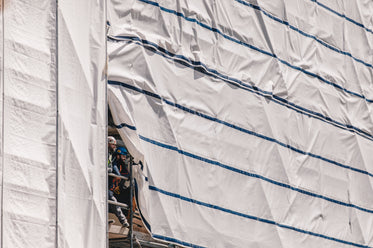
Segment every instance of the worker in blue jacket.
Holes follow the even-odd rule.
[[[109,212],[114,213],[117,217],[123,227],[129,227],[129,224],[125,216],[122,211],[121,207],[111,204],[109,204]],[[109,185],[108,195],[108,199],[112,201],[117,202],[117,198],[115,197],[114,190],[117,186],[116,182],[120,182],[120,179],[110,176],[108,181]],[[115,163],[112,163],[112,168],[108,168],[109,172],[109,173],[113,173],[117,175],[121,175],[120,171]],[[121,153],[121,147],[120,147],[114,152],[114,156],[117,152]]]
[[[124,203],[128,205],[131,203],[130,200],[130,190],[129,170],[128,151],[123,147],[118,147],[118,148],[115,153],[115,162],[113,162],[113,168],[115,168],[115,170],[118,170],[121,176],[124,177],[128,178],[127,180],[123,179],[118,179],[114,180],[113,185],[113,189],[114,195],[117,199],[119,202]]]

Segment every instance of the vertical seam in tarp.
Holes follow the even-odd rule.
[[[0,234],[1,240],[1,247],[4,247],[4,242],[3,233],[4,227],[3,223],[4,223],[3,219],[4,193],[4,146],[4,114],[5,106],[4,108],[5,99],[5,95],[4,91],[5,87],[4,74],[5,63],[4,62],[5,48],[4,42],[5,38],[4,29],[5,25],[4,24],[4,0],[1,0],[1,9],[0,9],[2,17],[2,27],[1,25],[2,31],[2,59],[1,63],[2,69],[1,75],[2,105],[2,119],[1,126],[2,124],[1,131],[2,129],[1,137],[2,141],[1,148],[1,160],[2,158],[1,165],[1,174],[2,172],[1,181],[1,236]]]
[[[59,186],[58,181],[59,172],[58,174],[59,168],[59,86],[58,81],[59,83],[58,67],[59,63],[58,62],[58,48],[59,44],[58,39],[58,10],[59,6],[58,4],[58,0],[56,0],[55,5],[55,13],[56,17],[55,21],[56,23],[55,36],[56,34],[55,41],[55,71],[56,89],[55,93],[56,97],[56,147],[56,170],[55,174],[56,180],[55,203],[56,207],[55,220],[55,247],[58,248],[59,244],[58,239],[58,188]]]

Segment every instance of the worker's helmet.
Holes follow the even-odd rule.
[[[116,144],[116,140],[113,136],[109,136],[108,139],[108,144]]]
[[[116,154],[121,155],[127,155],[128,152],[126,148],[122,147],[118,147],[116,151]]]

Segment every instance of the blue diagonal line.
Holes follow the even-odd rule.
[[[309,1],[314,2],[321,7],[338,16],[343,18],[348,21],[364,29],[368,32],[373,34],[373,30],[366,27],[363,24],[356,21],[351,18],[350,18],[345,15],[340,13],[325,5],[321,3],[316,0],[311,0]]]
[[[306,70],[300,67],[293,65],[286,61],[277,57],[277,55],[259,48],[230,36],[225,34],[218,29],[213,27],[211,27],[206,24],[201,22],[196,19],[188,17],[181,13],[171,9],[169,9],[159,5],[157,2],[146,0],[138,0],[140,1],[157,7],[161,10],[168,13],[173,14],[182,18],[187,21],[195,23],[200,26],[208,30],[220,35],[226,39],[243,46],[249,48],[253,50],[272,57],[276,59],[283,64],[289,67],[302,72],[307,75],[314,77],[325,83],[330,85],[349,94],[363,99],[368,102],[373,102],[373,99],[368,99],[363,95],[359,93],[354,92],[343,87],[324,78],[319,75]]]
[[[326,47],[331,50],[336,52],[347,56],[350,57],[359,63],[360,63],[370,68],[373,68],[373,65],[364,61],[361,59],[357,58],[350,53],[337,48],[327,43],[315,36],[307,33],[290,24],[289,22],[281,19],[269,13],[259,6],[247,2],[242,0],[234,0],[237,2],[244,5],[252,8],[261,12],[266,16],[275,21],[285,25],[289,27],[291,29],[297,32],[306,37],[311,38],[316,41],[320,44]]]
[[[309,231],[276,222],[273,220],[265,219],[260,217],[242,213],[215,205],[190,198],[174,193],[161,189],[155,186],[149,185],[149,189],[171,197],[175,198],[198,205],[220,211],[237,216],[268,224],[273,225],[286,229],[305,234],[325,239],[357,247],[368,248],[372,248],[368,246],[340,239],[322,234]]]
[[[167,237],[162,235],[152,234],[152,235],[154,238],[164,240],[164,241],[176,243],[181,245],[190,247],[195,248],[205,248],[205,247],[197,245],[187,242],[183,241],[173,238]]]
[[[132,41],[137,45],[140,45],[149,50],[165,58],[176,62],[204,74],[221,80],[249,92],[256,94],[276,103],[286,107],[299,113],[306,116],[317,119],[334,126],[356,134],[372,141],[373,137],[372,135],[352,125],[344,124],[322,114],[297,105],[268,91],[263,90],[257,87],[246,84],[235,78],[227,76],[215,70],[208,67],[200,61],[194,61],[182,55],[179,55],[172,53],[152,42],[131,36],[119,36],[115,37],[107,37],[113,41],[118,41],[117,39]]]
[[[125,123],[120,123],[122,124],[116,125],[114,126],[119,129],[125,127],[126,127],[132,130],[136,130],[136,127]]]
[[[346,169],[366,175],[373,177],[373,174],[363,170],[346,165],[310,152],[306,152],[299,149],[293,146],[284,143],[275,139],[261,134],[238,126],[219,119],[214,117],[209,116],[176,103],[170,101],[157,95],[157,99],[164,101],[165,103],[169,105],[180,109],[191,114],[204,118],[208,120],[216,122],[231,128],[247,134],[252,135],[257,137],[268,141],[273,142],[281,146],[301,154],[309,156]],[[155,94],[128,84],[120,82],[114,81],[107,82],[112,85],[116,85],[130,89],[146,95],[151,96],[155,95]]]

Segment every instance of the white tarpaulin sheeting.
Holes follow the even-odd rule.
[[[106,74],[105,68],[106,62],[106,0],[64,0],[58,2],[59,6],[58,17],[58,108],[59,112],[58,135],[59,142],[58,181],[58,247],[71,248],[86,247],[101,248],[106,246],[107,206],[106,153],[107,141],[106,136],[107,130]]]
[[[338,1],[317,1],[313,0],[283,1],[205,0],[201,1],[177,0],[131,0],[127,1],[111,0],[108,8],[110,27],[108,36],[109,70],[109,102],[116,126],[136,161],[142,160],[143,167],[137,166],[137,190],[142,217],[153,237],[186,246],[203,247],[373,247],[373,2],[368,0]]]
[[[3,0],[1,15],[1,90],[1,126],[0,130],[1,148],[1,248],[31,248],[62,247],[66,248],[89,247],[106,247],[106,200],[107,188],[105,176],[106,168],[106,118],[105,49],[105,6],[102,0],[88,0],[80,1],[62,0],[58,1],[40,0]]]

